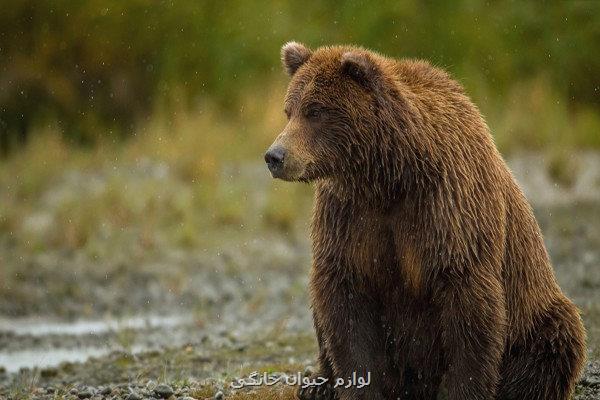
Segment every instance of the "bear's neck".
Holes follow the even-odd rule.
[[[317,183],[316,189],[325,191],[336,197],[340,201],[350,206],[362,209],[372,209],[385,210],[391,208],[401,200],[402,194],[404,192],[402,183],[399,177],[386,177],[375,174],[372,176],[365,176],[354,174],[351,179],[331,178],[322,180]]]

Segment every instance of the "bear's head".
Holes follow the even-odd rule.
[[[394,89],[392,62],[377,54],[360,48],[343,46],[323,47],[313,51],[300,43],[290,42],[283,46],[281,53],[282,62],[291,79],[286,96],[284,109],[288,119],[287,125],[265,154],[265,160],[273,177],[289,181],[337,180],[341,183],[354,181],[358,179],[381,180],[382,171],[389,175],[396,167],[384,168],[385,163],[393,158],[397,147],[390,130],[397,129],[394,108],[398,103]]]

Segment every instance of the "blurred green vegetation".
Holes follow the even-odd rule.
[[[467,0],[454,2],[386,1],[379,2],[351,1],[298,2],[294,1],[203,1],[105,0],[85,1],[15,0],[0,13],[0,145],[5,152],[36,132],[37,128],[51,122],[71,141],[94,144],[101,139],[135,135],[137,125],[158,111],[166,115],[193,109],[200,103],[214,103],[231,118],[238,118],[243,96],[281,77],[278,58],[280,45],[289,40],[299,40],[313,46],[335,43],[354,43],[397,57],[421,57],[447,68],[464,84],[486,113],[493,117],[507,107],[521,108],[521,98],[530,92],[519,85],[543,78],[546,97],[538,101],[561,102],[560,113],[584,113],[577,129],[599,129],[598,107],[600,103],[600,59],[597,55],[597,46],[600,41],[600,2],[487,2]],[[535,139],[519,138],[535,135],[526,131],[537,128],[534,123],[529,123],[510,133],[526,145],[541,145]],[[577,145],[599,145],[599,139],[581,137]]]

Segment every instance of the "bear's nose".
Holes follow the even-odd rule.
[[[265,160],[270,171],[275,172],[279,170],[283,165],[284,160],[286,152],[284,148],[280,146],[275,147],[270,149],[266,152],[265,156]]]

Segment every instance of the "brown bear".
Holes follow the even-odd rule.
[[[298,390],[300,399],[435,399],[444,386],[449,400],[522,399],[569,399],[585,359],[585,333],[577,307],[563,294],[556,282],[543,239],[532,210],[496,148],[484,119],[461,87],[447,73],[423,61],[391,59],[362,48],[346,46],[322,47],[314,51],[293,41],[282,48],[282,61],[291,78],[285,102],[288,124],[264,156],[273,177],[291,181],[314,182],[316,194],[311,229],[313,260],[310,276],[311,303],[319,349],[319,377],[327,379],[328,384]],[[337,379],[347,379],[353,375],[370,379],[369,385],[337,385]]]

